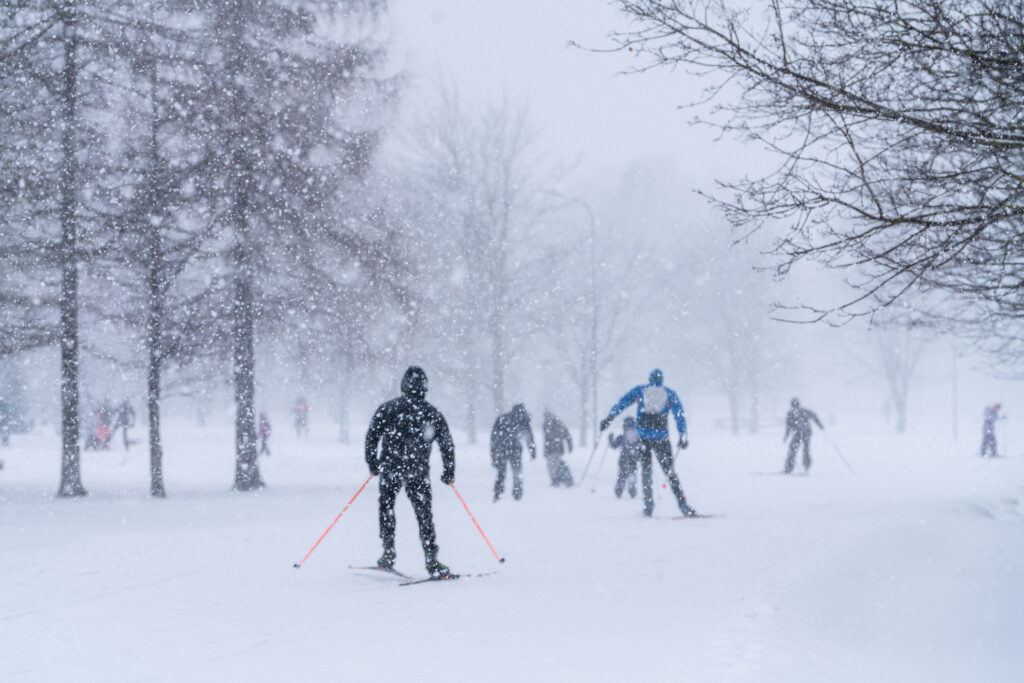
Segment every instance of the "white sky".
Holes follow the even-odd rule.
[[[573,184],[589,186],[614,184],[633,161],[655,157],[670,159],[688,186],[680,189],[686,193],[698,184],[709,188],[711,178],[726,168],[728,156],[713,148],[710,129],[687,125],[694,113],[677,109],[696,95],[695,81],[684,74],[661,71],[635,75],[620,74],[634,63],[628,53],[597,53],[569,46],[570,40],[592,47],[609,47],[608,33],[629,27],[624,18],[605,0],[391,0],[394,53],[409,77],[405,106],[414,108],[424,92],[442,81],[454,85],[465,101],[482,104],[499,101],[505,95],[514,104],[526,104],[543,147],[559,159],[580,164],[572,175]]]

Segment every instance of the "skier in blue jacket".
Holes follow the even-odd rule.
[[[688,505],[678,477],[675,472],[668,426],[669,412],[674,417],[679,435],[679,449],[685,449],[688,444],[686,421],[680,399],[673,390],[663,385],[663,372],[656,368],[650,374],[648,384],[634,387],[617,402],[600,424],[601,432],[606,429],[618,414],[633,404],[637,402],[637,432],[641,440],[640,462],[644,500],[644,514],[651,517],[654,507],[652,477],[652,454],[656,456],[659,464],[665,473],[683,516],[697,516],[696,511]]]

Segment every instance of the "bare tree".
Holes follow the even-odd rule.
[[[805,319],[843,320],[886,307],[899,298],[913,295],[918,318],[932,317],[978,335],[989,349],[1021,359],[1024,277],[1022,218],[1024,214],[1024,109],[1024,0],[814,0],[774,1],[760,8],[736,7],[724,0],[620,0],[621,9],[635,22],[633,30],[618,35],[619,45],[642,55],[644,68],[687,66],[709,82],[704,98],[720,102],[707,121],[760,143],[778,159],[777,169],[761,177],[726,184],[719,203],[735,223],[754,230],[764,222],[788,221],[789,227],[774,248],[782,274],[809,258],[845,272],[858,293],[840,305],[807,309]]]
[[[413,133],[413,162],[424,181],[424,190],[438,214],[455,225],[444,244],[451,247],[444,259],[454,270],[444,301],[453,327],[445,331],[457,346],[466,383],[467,419],[471,436],[475,434],[476,400],[480,383],[489,391],[494,411],[506,408],[509,365],[523,343],[538,329],[536,309],[551,275],[544,267],[550,257],[544,250],[543,225],[555,202],[550,194],[561,174],[542,157],[529,128],[525,111],[512,109],[507,103],[486,108],[482,114],[469,114],[451,93],[444,92],[440,108]]]

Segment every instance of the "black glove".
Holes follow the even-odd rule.
[[[447,485],[451,485],[454,481],[454,471],[446,469],[441,476],[441,480],[443,484]]]
[[[685,433],[679,437],[678,448],[685,450],[688,446],[688,437]]]
[[[611,417],[606,417],[601,420],[600,425],[600,431],[605,431],[614,419]]]
[[[378,476],[379,474],[379,467],[377,463],[376,463],[369,466],[370,472],[372,476]]]

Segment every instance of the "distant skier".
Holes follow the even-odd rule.
[[[308,425],[308,404],[304,396],[299,396],[294,407],[294,417],[296,432],[297,436],[308,436],[309,432]]]
[[[128,450],[131,442],[128,435],[128,429],[134,426],[136,415],[134,410],[128,398],[125,398],[119,405],[115,412],[112,430],[111,431],[111,438],[120,428],[123,432],[123,440],[126,451]]]
[[[269,419],[265,412],[260,412],[258,422],[257,435],[260,440],[260,449],[259,454],[270,456],[269,441],[272,431]]]
[[[791,408],[787,415],[785,433],[783,440],[785,442],[792,435],[784,468],[784,472],[788,474],[794,470],[797,451],[802,443],[803,447],[803,465],[806,473],[811,466],[810,441],[812,428],[811,424],[812,420],[820,429],[824,429],[823,425],[816,414],[811,410],[801,407],[798,398],[793,398],[791,402]]]
[[[379,406],[371,420],[365,441],[365,458],[371,474],[380,476],[379,513],[380,536],[383,543],[383,553],[377,564],[384,569],[392,568],[396,559],[395,540],[396,521],[394,507],[397,496],[403,485],[416,513],[427,572],[434,578],[450,575],[449,568],[437,559],[438,550],[432,514],[432,497],[429,479],[429,459],[432,443],[437,440],[441,453],[443,468],[441,480],[446,485],[453,484],[455,476],[455,451],[449,428],[442,413],[425,400],[428,386],[426,373],[419,367],[411,366],[406,371],[401,382],[401,396]],[[379,457],[376,449],[382,438]]]
[[[11,423],[10,411],[8,404],[3,398],[0,398],[0,446],[5,447],[9,445],[10,429],[10,421]]]
[[[991,451],[990,457],[998,457],[996,435],[996,422],[1005,418],[1005,416],[1000,416],[999,412],[1001,408],[1001,403],[996,403],[985,408],[983,424],[983,439],[981,447],[981,457],[986,457],[986,451]]]
[[[491,461],[497,472],[494,488],[494,501],[497,502],[504,491],[506,472],[507,467],[512,470],[513,482],[512,496],[516,500],[520,500],[523,492],[522,483],[522,447],[521,440],[525,439],[529,449],[531,459],[536,459],[536,448],[531,426],[530,417],[523,404],[516,404],[509,412],[499,415],[492,428],[490,440]]]
[[[659,464],[666,475],[680,510],[684,516],[696,516],[697,512],[688,505],[674,466],[672,447],[669,437],[668,420],[670,411],[675,419],[679,436],[678,447],[684,450],[688,445],[687,427],[680,399],[674,391],[663,385],[663,372],[656,368],[650,373],[648,384],[635,386],[617,402],[599,425],[602,432],[608,427],[617,415],[634,403],[638,403],[637,430],[641,443],[639,456],[644,499],[644,514],[652,517],[654,506],[652,474],[652,455],[656,456]]]
[[[571,434],[563,422],[549,410],[545,410],[543,424],[544,446],[544,453],[552,486],[563,485],[567,487],[573,487],[573,480],[570,470],[562,458],[566,452],[565,447],[571,452],[573,448]]]
[[[641,440],[636,428],[636,420],[632,417],[626,417],[623,421],[623,431],[622,435],[609,434],[609,443],[611,448],[621,449],[618,461],[618,474],[614,490],[615,496],[621,498],[623,491],[628,487],[628,491],[631,498],[635,498],[637,494],[637,476],[636,472],[641,452]]]

